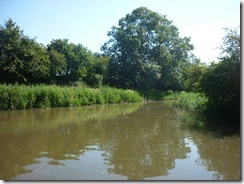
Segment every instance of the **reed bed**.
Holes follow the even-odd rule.
[[[199,93],[183,92],[181,92],[176,95],[177,97],[177,101],[176,99],[175,105],[182,109],[183,109],[195,114],[201,114],[205,111],[206,107],[206,104],[208,100],[203,94]]]
[[[208,100],[207,97],[203,96],[205,95],[200,93],[184,92],[180,92],[176,94],[177,98],[177,99],[174,103],[174,105],[185,111],[179,111],[178,114],[180,121],[186,123],[185,125],[190,125],[190,127],[198,129],[202,129],[200,130],[207,128],[206,123],[207,123],[204,113],[205,115],[206,108],[206,104]]]
[[[20,85],[17,84],[13,85],[0,85],[0,110],[26,109],[33,108],[63,107],[69,107],[86,105],[101,104],[113,103],[130,102],[139,102],[144,100],[137,92],[130,90],[125,90],[108,87],[103,87],[96,89],[85,87],[64,86],[46,85],[38,85],[32,86]]]

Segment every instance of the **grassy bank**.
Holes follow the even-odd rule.
[[[143,101],[143,99],[136,91],[118,89],[114,88],[104,87],[98,89],[94,89],[85,87],[66,87],[42,85],[33,86],[17,85],[0,85],[0,110],[17,109],[37,108],[56,107],[67,107],[87,105],[98,104],[116,103],[127,102],[136,102]]]

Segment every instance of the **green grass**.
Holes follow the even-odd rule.
[[[101,104],[113,103],[130,102],[139,102],[144,100],[137,92],[129,90],[125,90],[107,87],[103,87],[98,89],[94,89],[85,87],[64,87],[52,85],[43,85],[29,86],[14,84],[16,85],[0,85],[0,110],[19,109],[37,108],[58,107],[69,107],[86,105]]]

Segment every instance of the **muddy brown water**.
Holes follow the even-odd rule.
[[[218,136],[210,132],[203,132],[183,127],[179,119],[177,111],[170,102],[162,101],[163,102],[137,103],[91,106],[72,108],[60,108],[4,111],[0,111],[0,180],[7,180],[240,180],[240,136],[236,135],[228,136]]]

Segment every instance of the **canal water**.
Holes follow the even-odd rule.
[[[236,135],[228,136],[220,136],[212,132],[204,132],[184,127],[178,116],[177,110],[170,101],[140,103],[88,106],[72,108],[59,108],[4,111],[0,112],[0,180],[240,180],[240,136]]]

